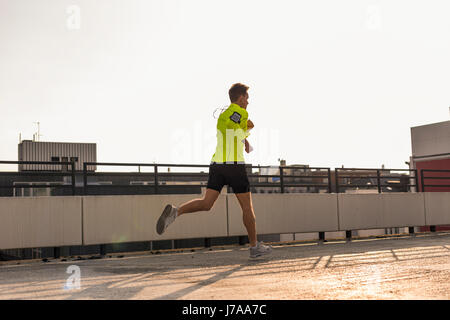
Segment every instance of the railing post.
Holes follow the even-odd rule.
[[[158,171],[156,163],[154,166],[154,172],[155,188],[155,194],[158,194]]]
[[[416,169],[414,169],[415,175],[415,186],[416,192],[420,192],[418,180],[418,170]]]
[[[347,230],[346,233],[346,238],[349,242],[351,240],[352,236],[352,231],[351,230]]]
[[[279,169],[280,173],[280,181],[281,193],[284,193],[284,188],[283,169],[280,165]]]
[[[53,250],[54,254],[53,255],[55,259],[59,259],[60,257],[60,247],[54,247]]]
[[[336,189],[336,193],[339,193],[339,183],[338,178],[339,180],[338,174],[338,170],[340,169],[336,168],[335,169],[335,181]]]
[[[248,241],[248,237],[246,236],[240,236],[239,235],[238,240],[239,245],[245,245]]]
[[[75,161],[73,158],[71,161],[71,170],[72,168],[71,172],[72,180],[72,195],[75,195],[76,193],[75,175]]]
[[[377,169],[377,181],[378,193],[381,193],[382,191],[381,186],[380,171],[381,170]]]
[[[86,195],[87,193],[87,164],[85,163],[83,163],[83,194]]]
[[[325,232],[319,232],[319,239],[320,241],[324,241],[325,239]]]
[[[328,193],[332,193],[331,177],[331,169],[329,168],[327,168],[328,172]]]
[[[424,170],[422,170],[424,169],[420,170],[421,182],[421,191],[424,192],[425,192],[424,177]]]
[[[101,244],[100,247],[100,255],[102,256],[106,256],[107,252],[106,248],[106,244]]]

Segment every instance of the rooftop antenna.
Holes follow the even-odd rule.
[[[40,141],[40,137],[42,136],[40,133],[40,123],[39,121],[37,122],[32,122],[36,124],[37,124],[38,128],[37,134],[36,132],[33,136],[33,141]],[[37,139],[34,138],[36,137]]]

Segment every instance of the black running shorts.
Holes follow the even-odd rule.
[[[245,166],[245,164],[220,164],[212,163],[209,167],[209,177],[207,185],[207,188],[213,189],[220,192],[225,184],[231,187],[234,193],[245,193],[250,191],[250,186]]]

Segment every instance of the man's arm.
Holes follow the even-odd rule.
[[[245,151],[248,153],[250,153],[253,149],[250,145],[247,139],[244,140],[245,146]],[[254,126],[253,122],[249,119],[247,121],[247,130],[251,130]]]
[[[249,153],[252,151],[253,151],[253,147],[251,146],[247,140],[247,139],[244,140],[245,146],[245,150],[248,154]]]

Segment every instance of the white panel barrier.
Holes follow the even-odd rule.
[[[302,232],[329,231],[334,231],[338,230],[337,198],[337,194],[252,194],[252,201],[256,218],[257,234],[272,234]],[[243,224],[242,210],[235,195],[229,194],[228,200],[229,236],[247,235],[246,229]]]
[[[234,194],[221,194],[210,212],[192,213],[180,216],[161,237],[156,232],[156,222],[166,204],[171,203],[177,206],[202,195],[153,195],[62,197],[0,198],[0,249],[4,249],[101,244],[124,242],[235,236],[247,234],[242,219],[242,210]],[[258,234],[276,234],[339,231],[450,224],[450,193],[446,192],[432,193],[341,194],[252,194],[253,206],[255,211]]]
[[[441,225],[450,224],[450,192],[426,192],[425,195],[426,224],[427,225]]]
[[[83,244],[87,245],[125,242],[196,238],[209,237],[218,237],[227,236],[226,195],[220,195],[212,209],[207,212],[198,212],[180,216],[166,231],[162,236],[158,235],[156,231],[156,222],[167,204],[180,205],[201,195],[128,195],[126,196],[93,196],[84,198],[83,215]]]
[[[0,198],[0,249],[7,249],[60,246],[77,245],[82,245],[81,209],[82,197],[71,197],[41,197],[19,198]]]
[[[340,230],[376,229],[376,228],[424,226],[425,221],[424,197],[423,193],[383,193],[381,194],[338,194],[339,214],[339,226]]]

